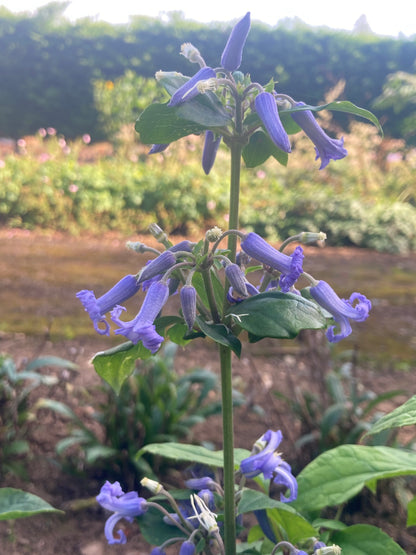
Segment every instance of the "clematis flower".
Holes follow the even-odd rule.
[[[361,294],[356,292],[352,293],[348,300],[341,299],[326,281],[319,281],[317,285],[310,287],[310,293],[317,303],[330,313],[339,327],[339,333],[335,334],[334,330],[336,326],[329,327],[326,333],[328,340],[333,343],[338,342],[351,334],[352,329],[349,320],[354,320],[358,322],[363,322],[368,317],[371,306],[371,301]]]
[[[282,459],[276,450],[282,439],[282,434],[280,430],[275,432],[269,430],[256,442],[251,455],[240,463],[240,471],[249,478],[251,478],[263,473],[265,479],[272,479],[275,484],[279,484],[288,487],[290,494],[288,498],[282,493],[279,499],[283,502],[289,502],[295,500],[297,496],[297,482],[295,478],[292,474],[290,465]]]
[[[139,276],[138,283],[140,284],[145,281],[157,276],[161,275],[173,266],[176,262],[176,258],[174,254],[171,250],[166,250],[156,258],[147,263],[142,270]]]
[[[150,555],[166,555],[166,552],[162,549],[159,547],[154,547],[150,553]]]
[[[229,71],[235,71],[240,67],[242,59],[242,53],[250,28],[250,11],[233,27],[221,57],[221,64],[223,68]]]
[[[180,291],[180,297],[182,310],[185,322],[187,324],[189,331],[191,331],[195,322],[196,316],[196,302],[197,298],[196,291],[194,287],[190,285],[184,285]]]
[[[164,338],[157,333],[153,322],[166,302],[169,295],[169,288],[166,283],[159,281],[151,284],[149,288],[141,308],[139,312],[135,318],[127,323],[119,319],[121,312],[126,309],[121,306],[116,306],[111,313],[111,320],[120,327],[114,331],[117,334],[122,334],[135,344],[142,340],[143,345],[154,354],[159,348]]]
[[[280,271],[282,275],[280,276],[279,285],[283,292],[288,292],[303,272],[302,264],[304,256],[303,249],[299,246],[294,250],[293,254],[289,256],[277,250],[270,245],[260,236],[253,232],[247,234],[241,242],[241,248],[246,254],[264,264]]]
[[[82,303],[85,309],[88,313],[94,325],[95,330],[102,335],[109,335],[110,326],[106,320],[104,315],[115,307],[134,295],[140,289],[140,285],[134,275],[127,275],[122,279],[106,293],[97,299],[92,290],[81,290],[75,295]],[[100,328],[98,324],[104,324],[104,329]]]
[[[153,144],[151,148],[148,153],[149,155],[158,153],[162,152],[168,148],[169,147],[169,143],[165,144]]]
[[[147,509],[147,503],[145,499],[138,496],[137,492],[132,491],[124,494],[119,482],[111,483],[107,481],[102,487],[99,494],[96,498],[99,504],[104,508],[114,513],[107,520],[105,526],[105,535],[109,544],[125,544],[127,540],[123,530],[118,530],[118,538],[114,536],[114,529],[117,523],[123,518],[129,522],[133,522],[133,517],[142,515]]]
[[[202,159],[202,166],[205,173],[207,175],[209,174],[214,164],[216,156],[222,137],[218,136],[216,139],[214,133],[210,130],[205,131],[205,138]]]
[[[177,106],[192,99],[200,93],[200,91],[198,88],[198,83],[210,79],[215,78],[216,74],[212,68],[206,66],[202,68],[183,85],[176,90],[169,101],[168,106]]]
[[[225,272],[226,276],[230,284],[237,294],[243,297],[247,297],[249,294],[247,288],[247,281],[244,273],[238,265],[234,263],[226,265]]]
[[[289,138],[281,122],[275,98],[270,92],[261,92],[255,98],[255,108],[269,135],[272,140],[276,145],[279,148],[285,152],[290,153],[291,149]]]
[[[179,555],[194,555],[195,551],[195,544],[191,541],[187,540],[182,543],[182,544],[179,551]]]
[[[321,158],[321,164],[319,169],[323,169],[329,164],[330,160],[336,160],[341,159],[347,156],[347,151],[343,146],[344,142],[343,138],[339,139],[332,139],[325,133],[316,120],[310,110],[305,110],[291,113],[291,116],[296,123],[302,128],[305,133],[315,145],[316,159]],[[305,103],[301,102],[295,104],[296,107],[305,106]]]

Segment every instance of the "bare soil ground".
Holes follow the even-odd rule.
[[[130,271],[132,253],[124,253],[120,238],[69,238],[61,236],[37,236],[33,234],[3,232],[0,236],[0,302],[21,319],[4,326],[0,339],[0,352],[11,354],[19,365],[40,355],[54,354],[78,363],[78,372],[49,368],[44,371],[59,376],[59,384],[49,394],[52,398],[64,401],[86,419],[93,408],[80,405],[78,392],[85,387],[93,394],[100,382],[89,361],[94,352],[108,347],[108,340],[83,331],[87,317],[74,301],[74,292],[82,288],[108,287],[117,279]],[[65,515],[32,518],[0,523],[0,553],[15,555],[38,554],[106,555],[110,553],[137,555],[148,553],[135,527],[129,529],[129,540],[126,546],[107,546],[103,536],[103,527],[106,516],[93,500],[101,484],[93,481],[86,483],[64,474],[54,462],[54,446],[66,433],[65,423],[43,411],[30,428],[32,451],[28,482],[9,477],[2,486],[18,487],[41,496],[56,507],[65,510]],[[307,390],[322,394],[324,377],[331,364],[326,340],[321,333],[306,332],[293,342],[267,340],[245,347],[240,360],[234,359],[234,386],[246,395],[247,403],[235,413],[236,446],[250,449],[253,443],[267,428],[282,429],[285,438],[282,447],[286,459],[299,470],[309,456],[294,446],[303,426],[273,392],[279,391],[292,398]],[[397,286],[397,279],[384,296],[379,288],[372,316],[374,324],[369,331],[355,332],[348,347],[358,349],[359,358],[354,371],[360,387],[380,392],[401,388],[407,393],[382,407],[386,411],[416,393],[414,375],[416,320],[416,296],[412,293],[401,306],[392,300],[391,289],[399,290],[399,295],[406,294],[406,279]],[[309,252],[309,271],[314,275],[331,274],[330,282],[342,290],[363,290],[362,266],[367,265],[373,278],[379,272],[406,272],[414,277],[416,268],[416,255],[402,257],[349,249],[316,249]],[[382,488],[381,492],[362,501],[355,518],[378,525],[395,538],[409,555],[416,554],[414,529],[404,529],[405,514],[392,499],[390,490]],[[180,349],[177,359],[178,372],[199,365],[218,372],[218,365],[215,346],[206,340],[197,340],[184,349]],[[192,431],[194,441],[206,440],[221,448],[221,427],[219,418],[215,417]],[[68,313],[79,327],[74,331],[73,320],[67,325],[66,336],[58,331]],[[388,342],[393,329],[399,344],[393,351]],[[29,307],[32,334],[22,321]],[[412,439],[412,432],[405,429],[401,441]],[[255,405],[262,406],[264,415],[252,410]],[[76,499],[92,500],[83,504],[73,504]],[[376,365],[370,351],[380,356]],[[371,297],[370,286],[363,291]],[[397,370],[404,362],[406,371]],[[406,353],[406,359],[400,358],[400,353]],[[67,247],[72,244],[71,256]],[[93,260],[94,270],[88,265]]]

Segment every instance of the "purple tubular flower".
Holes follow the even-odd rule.
[[[184,285],[180,291],[181,306],[185,322],[187,324],[189,331],[191,331],[195,322],[196,316],[196,291],[194,287],[190,285]]]
[[[165,144],[153,144],[149,152],[148,153],[149,155],[162,152],[168,148],[169,147],[169,143]]]
[[[281,274],[279,284],[283,292],[288,292],[303,272],[302,264],[304,256],[303,249],[299,246],[294,250],[293,254],[289,256],[282,253],[271,246],[262,237],[252,232],[247,234],[241,244],[242,250],[251,257],[266,265],[278,270]]]
[[[207,175],[209,174],[214,164],[216,156],[222,137],[218,136],[216,139],[214,133],[210,130],[205,131],[205,138],[202,159],[202,166],[205,173]]]
[[[225,271],[226,276],[232,287],[236,292],[238,294],[243,297],[247,297],[249,295],[247,289],[246,283],[247,281],[245,277],[244,273],[241,269],[237,264],[232,263],[226,266]]]
[[[96,498],[99,504],[104,508],[115,513],[107,519],[105,526],[105,535],[109,544],[125,544],[127,540],[123,530],[118,530],[118,538],[114,537],[114,529],[117,523],[123,518],[132,523],[133,517],[143,515],[147,508],[147,503],[145,499],[138,496],[137,492],[132,491],[125,494],[121,488],[119,482],[111,483],[107,481],[102,487],[99,494]]]
[[[171,250],[166,250],[155,259],[147,263],[141,272],[138,281],[139,284],[156,276],[161,275],[173,266],[176,262],[176,258],[174,254]]]
[[[341,159],[347,156],[347,151],[343,146],[344,142],[343,138],[339,139],[332,139],[321,128],[310,110],[305,110],[291,113],[291,116],[296,123],[302,128],[305,133],[314,144],[316,153],[316,159],[321,158],[321,164],[319,169],[323,169],[329,164],[330,160],[336,160]],[[305,106],[305,103],[301,102],[295,104],[296,107]]]
[[[141,308],[139,312],[135,318],[128,322],[123,322],[119,317],[122,311],[125,310],[123,306],[116,306],[111,313],[111,319],[120,327],[115,330],[115,334],[121,334],[127,337],[132,343],[136,344],[141,340],[144,346],[154,354],[159,348],[164,339],[155,331],[155,327],[153,323],[155,319],[164,305],[169,295],[169,288],[167,284],[160,281],[151,284],[149,288]]]
[[[172,96],[168,104],[168,106],[174,107],[179,105],[192,99],[200,93],[197,86],[198,82],[212,78],[214,78],[216,75],[215,71],[211,68],[206,66],[202,68],[182,86],[178,88]]]
[[[231,32],[221,57],[221,64],[223,68],[229,71],[235,71],[240,67],[242,59],[242,53],[250,28],[250,11],[243,18],[236,23]]]
[[[272,140],[276,145],[279,148],[285,152],[290,153],[291,149],[289,138],[281,122],[275,98],[270,92],[262,92],[257,95],[255,99],[255,108],[269,135]]]
[[[276,451],[282,439],[282,434],[280,430],[275,432],[268,430],[255,444],[255,453],[242,461],[240,465],[240,471],[249,478],[251,478],[263,473],[265,479],[272,479],[274,483],[285,486],[289,489],[290,495],[286,498],[282,493],[280,499],[283,502],[289,502],[295,500],[297,496],[297,482],[295,478],[292,474],[290,465],[284,461]],[[260,445],[263,450],[258,450]]]
[[[154,547],[150,553],[150,555],[166,555],[166,552],[162,549],[159,547]]]
[[[96,298],[93,291],[89,290],[81,290],[75,295],[82,303],[85,309],[88,313],[94,325],[95,330],[102,335],[109,335],[110,326],[105,319],[104,315],[111,310],[117,305],[123,302],[134,295],[140,288],[136,277],[132,275],[127,275],[122,279],[106,293],[97,299]],[[99,328],[100,323],[104,324],[104,329]]]
[[[195,244],[188,240],[184,240],[174,245],[168,249],[171,252],[176,252],[181,251],[192,252],[192,249]]]
[[[188,540],[187,540],[182,543],[182,544],[179,551],[179,555],[194,555],[195,551],[195,547],[194,543]]]
[[[310,288],[310,293],[317,303],[330,313],[331,313],[341,332],[335,335],[334,331],[336,326],[332,326],[328,329],[326,334],[329,341],[335,343],[348,336],[352,330],[349,320],[354,320],[358,322],[363,322],[368,317],[371,306],[371,301],[361,294],[353,292],[348,300],[340,298],[326,281],[319,281],[317,285]],[[355,301],[358,302],[354,305]]]
[[[205,477],[197,478],[191,478],[185,481],[186,488],[198,490],[207,489],[215,489],[215,484],[214,480],[210,477],[208,476],[203,476]]]

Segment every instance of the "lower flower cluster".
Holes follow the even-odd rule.
[[[223,524],[221,514],[224,503],[224,493],[221,485],[210,471],[201,476],[198,468],[198,476],[185,480],[185,486],[191,491],[185,499],[182,494],[178,500],[158,482],[145,478],[140,483],[156,497],[147,499],[140,497],[136,491],[124,493],[118,481],[112,484],[107,481],[102,487],[97,499],[98,503],[105,509],[114,513],[107,519],[104,531],[109,544],[126,544],[126,535],[121,528],[114,530],[122,519],[131,523],[136,516],[141,527],[148,525],[145,518],[148,511],[157,511],[162,522],[172,528],[172,534],[165,534],[166,538],[162,543],[151,550],[150,555],[166,555],[166,549],[173,544],[179,544],[179,555],[192,555],[207,546],[209,553],[220,553],[225,555],[222,533]],[[236,500],[238,504],[242,494],[247,488],[245,484],[248,479],[261,475],[263,479],[283,488],[280,498],[285,503],[293,501],[297,498],[298,485],[289,465],[277,450],[283,438],[281,431],[269,430],[255,442],[251,454],[242,461],[236,474]],[[308,554],[288,542],[277,542],[269,522],[266,511],[256,510],[254,513],[265,536],[275,544],[275,548],[282,547],[289,548],[293,554],[304,555]],[[312,554],[319,555],[341,552],[327,550],[326,544],[311,537]],[[241,515],[235,518],[239,528],[243,530]],[[149,525],[156,527],[154,518]],[[288,490],[288,495],[283,494]]]

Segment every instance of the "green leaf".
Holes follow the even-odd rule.
[[[414,425],[416,422],[416,395],[409,399],[402,405],[398,407],[388,414],[381,417],[365,435],[376,434],[388,429],[410,425]]]
[[[177,108],[177,115],[186,120],[188,120],[207,128],[215,128],[227,126],[232,120],[230,114],[226,111],[217,97],[214,93],[208,91],[207,93],[199,95],[190,101],[182,104]]]
[[[179,116],[176,108],[169,107],[165,104],[154,103],[144,110],[136,122],[135,127],[136,131],[140,134],[141,141],[146,144],[165,144],[170,143],[190,134],[198,134],[204,132],[206,127],[197,123],[185,119]]]
[[[331,541],[342,548],[342,555],[378,555],[382,554],[389,555],[406,555],[405,551],[390,537],[379,528],[369,525],[360,524],[351,526],[344,530],[336,532],[331,536]]]
[[[197,316],[196,321],[197,324],[205,335],[209,337],[218,343],[228,347],[240,358],[241,352],[241,343],[238,338],[231,333],[230,329],[223,324],[209,324],[202,319],[201,317]]]
[[[274,156],[277,161],[286,167],[288,160],[288,154],[279,149],[268,136],[262,131],[257,131],[251,135],[249,142],[243,149],[242,155],[245,163],[248,168],[253,168],[265,162],[270,156]]]
[[[237,508],[237,514],[242,514],[264,509],[268,509],[268,516],[283,528],[288,535],[289,541],[296,542],[302,539],[317,535],[317,530],[305,519],[290,506],[285,503],[272,499],[264,493],[246,488],[242,492],[240,501]]]
[[[198,463],[212,467],[223,468],[223,451],[211,451],[201,446],[177,443],[172,443],[156,443],[147,445],[138,451],[135,458],[139,458],[145,453],[150,453],[154,455],[158,455],[171,460]],[[234,455],[236,464],[238,464],[251,453],[244,449],[234,449]]]
[[[188,331],[187,325],[182,322],[175,324],[171,327],[169,329],[167,333],[167,337],[173,342],[181,346],[186,346],[189,342],[189,340],[183,338]]]
[[[241,327],[252,334],[251,341],[256,341],[265,337],[280,338],[293,338],[303,329],[320,329],[326,327],[326,320],[315,304],[300,296],[295,294],[272,291],[253,296],[230,308],[228,312]]]
[[[6,488],[0,488],[0,520],[4,520],[21,518],[31,516],[42,513],[59,513],[63,514],[63,511],[56,509],[39,497],[30,493],[18,489],[5,487]]]
[[[377,127],[381,134],[383,134],[382,128],[376,116],[371,112],[355,105],[349,101],[335,101],[324,105],[318,106],[313,106],[307,105],[300,107],[294,108],[287,110],[281,112],[283,113],[292,113],[296,111],[309,110],[319,112],[317,111],[328,110],[337,111],[347,113],[361,117],[370,121]]]
[[[114,348],[96,354],[92,360],[95,370],[112,388],[118,394],[125,380],[131,375],[135,368],[136,359],[146,359],[151,356],[151,352],[143,346],[142,341],[135,345],[129,341]]]
[[[408,503],[407,508],[407,520],[406,525],[407,527],[416,525],[416,497],[415,497]]]
[[[369,485],[376,480],[398,476],[416,474],[416,453],[388,447],[352,445],[343,445],[323,453],[306,466],[297,477],[298,485],[298,499],[291,504],[300,512],[316,510],[343,503],[358,493],[364,486]]]
[[[55,412],[62,417],[67,418],[71,420],[78,421],[78,418],[72,410],[65,404],[59,401],[53,399],[41,398],[36,402],[35,409],[47,409],[51,410]]]

